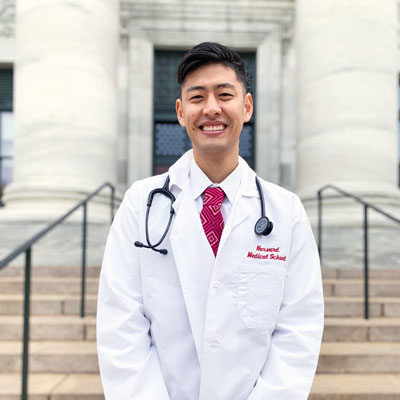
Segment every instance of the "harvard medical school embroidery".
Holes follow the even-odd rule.
[[[264,248],[259,245],[256,248],[255,252],[249,251],[247,255],[247,258],[266,259],[284,261],[286,261],[286,256],[283,256],[277,253],[281,252],[279,247],[273,248]],[[262,252],[262,253],[258,253],[258,252]],[[263,253],[267,253],[265,254],[261,254]]]

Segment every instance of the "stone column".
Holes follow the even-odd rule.
[[[131,27],[129,42],[129,66],[128,70],[129,78],[129,130],[128,141],[129,145],[128,156],[128,187],[136,180],[145,178],[152,175],[153,115],[153,84],[154,62],[154,48],[152,42],[147,39],[142,32]]]
[[[289,36],[283,43],[282,74],[282,103],[281,156],[280,181],[280,185],[291,191],[295,191],[296,187],[296,170],[297,142],[296,131],[297,123],[296,119],[297,115],[296,90],[296,60],[294,40]]]
[[[52,212],[59,213],[106,181],[116,183],[116,140],[117,132],[116,81],[117,55],[119,35],[119,2],[115,0],[18,0],[16,12],[17,27],[16,32],[17,45],[15,68],[15,153],[13,182],[6,190],[4,198],[7,211],[29,220],[35,214],[45,215]]]
[[[257,76],[256,80],[257,88],[257,99],[255,100],[256,114],[256,169],[258,174],[265,179],[278,184],[280,183],[281,129],[281,100],[282,78],[282,34],[280,29],[270,32],[266,38],[257,48]]]
[[[399,215],[399,191],[397,187],[398,168],[397,163],[397,88],[398,82],[397,57],[397,0],[376,1],[372,0],[297,0],[297,9],[298,103],[298,171],[297,178],[298,190],[314,223],[316,191],[325,184],[334,184]],[[362,207],[350,201],[332,197],[324,212],[325,227],[332,227],[332,237],[326,241],[336,241],[336,252],[331,255],[342,258],[347,254],[347,266],[352,256],[360,252]],[[386,234],[389,230],[382,230],[380,238],[385,238],[380,245],[375,242],[375,248],[379,247],[383,256],[389,249],[391,240]],[[386,227],[387,223],[371,212],[372,221],[377,226]],[[347,234],[354,228],[359,233],[359,239]]]

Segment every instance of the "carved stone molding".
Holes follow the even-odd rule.
[[[0,37],[15,37],[15,0],[0,0]]]

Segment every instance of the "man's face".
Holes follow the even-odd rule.
[[[181,91],[181,99],[176,99],[176,110],[179,123],[185,127],[193,145],[194,154],[203,158],[219,156],[237,156],[239,149],[239,137],[244,123],[250,120],[253,110],[252,97],[250,93],[245,94],[243,84],[238,80],[235,72],[232,68],[219,64],[208,64],[187,75]]]

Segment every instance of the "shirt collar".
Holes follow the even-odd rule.
[[[219,184],[213,184],[206,174],[202,171],[193,158],[192,159],[189,175],[191,187],[194,199],[196,199],[201,196],[207,187],[212,186],[218,186],[222,188],[229,202],[233,204],[234,199],[239,188],[241,182],[242,168],[242,163],[240,159],[238,165],[235,169],[224,181]]]

